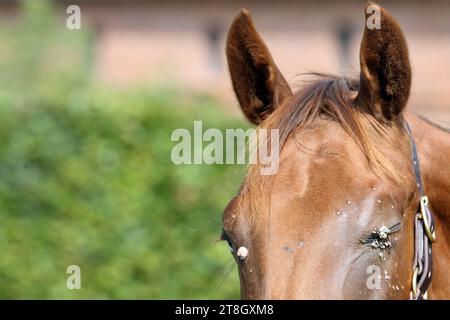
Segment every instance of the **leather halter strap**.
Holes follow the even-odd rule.
[[[413,270],[412,283],[412,287],[410,295],[410,300],[420,300],[427,299],[427,291],[431,284],[432,276],[432,244],[435,240],[435,224],[432,213],[429,207],[428,197],[425,194],[420,169],[420,165],[415,141],[409,124],[405,121],[405,129],[409,136],[411,144],[413,167],[420,197],[420,201],[415,218],[415,237]]]

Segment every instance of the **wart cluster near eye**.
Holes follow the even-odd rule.
[[[390,249],[392,246],[392,242],[390,238],[392,234],[400,230],[401,224],[399,223],[389,228],[383,224],[380,228],[375,228],[372,232],[368,237],[361,241],[363,244],[368,245],[373,249],[377,249],[383,251]]]
[[[247,258],[248,254],[249,253],[247,248],[242,246],[243,247],[239,247],[239,250],[238,248],[236,255],[237,253],[237,255],[241,260],[245,260]]]

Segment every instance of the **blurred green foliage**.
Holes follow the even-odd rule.
[[[67,30],[64,23],[55,19],[52,7],[45,1],[23,1],[24,14],[18,24],[1,26],[0,91],[0,288],[0,298],[79,299],[83,298],[168,299],[201,299],[239,298],[239,283],[234,262],[223,242],[215,243],[220,235],[222,210],[239,187],[245,168],[241,166],[217,165],[174,165],[169,156],[175,143],[170,140],[171,132],[178,127],[192,130],[193,120],[203,120],[204,127],[227,128],[243,127],[243,123],[228,115],[218,103],[206,97],[189,95],[173,89],[155,89],[144,92],[123,92],[101,88],[89,80],[89,35],[85,32]],[[81,290],[67,290],[66,285],[66,267],[77,264],[81,269]]]

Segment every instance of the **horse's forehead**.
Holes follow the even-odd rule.
[[[327,192],[329,197],[343,193],[360,194],[371,193],[372,186],[381,186],[380,180],[372,170],[364,153],[354,140],[338,125],[331,124],[327,126],[322,126],[315,129],[301,131],[287,141],[280,158],[279,172],[273,178],[273,191],[282,191],[285,195],[293,193],[315,198],[314,194],[321,194]]]
[[[282,149],[280,156],[280,161],[296,159],[301,160],[317,158],[337,155],[342,156],[350,152],[354,157],[362,153],[355,142],[343,128],[337,123],[333,121],[320,121],[313,127],[300,128],[294,131],[292,135],[287,139]],[[287,161],[294,165],[296,164],[292,161]]]

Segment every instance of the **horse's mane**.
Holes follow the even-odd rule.
[[[304,86],[270,115],[258,128],[279,129],[279,145],[281,151],[286,142],[293,132],[300,128],[311,124],[319,118],[325,118],[336,122],[351,136],[362,151],[375,174],[383,178],[387,178],[399,183],[403,181],[404,177],[394,166],[385,152],[387,144],[396,145],[398,137],[391,136],[386,128],[386,124],[381,123],[365,111],[355,105],[354,99],[359,88],[359,81],[345,77],[319,73],[302,74],[308,78]],[[252,208],[260,203],[262,195],[268,195],[267,190],[260,192],[262,188],[270,187],[270,176],[260,176],[258,164],[250,166],[246,181],[247,190],[252,194]],[[263,183],[268,180],[268,184]]]
[[[352,92],[356,92],[359,87],[359,81],[349,78],[341,77],[329,74],[317,73],[300,74],[300,77],[309,77],[303,82],[304,84],[281,109],[273,113],[260,127],[277,128],[280,130],[280,146],[283,146],[289,136],[296,128],[308,125],[315,121],[320,116],[324,116],[341,124],[343,128],[350,133],[354,132],[357,126],[357,121],[354,115],[353,101],[350,97]]]

